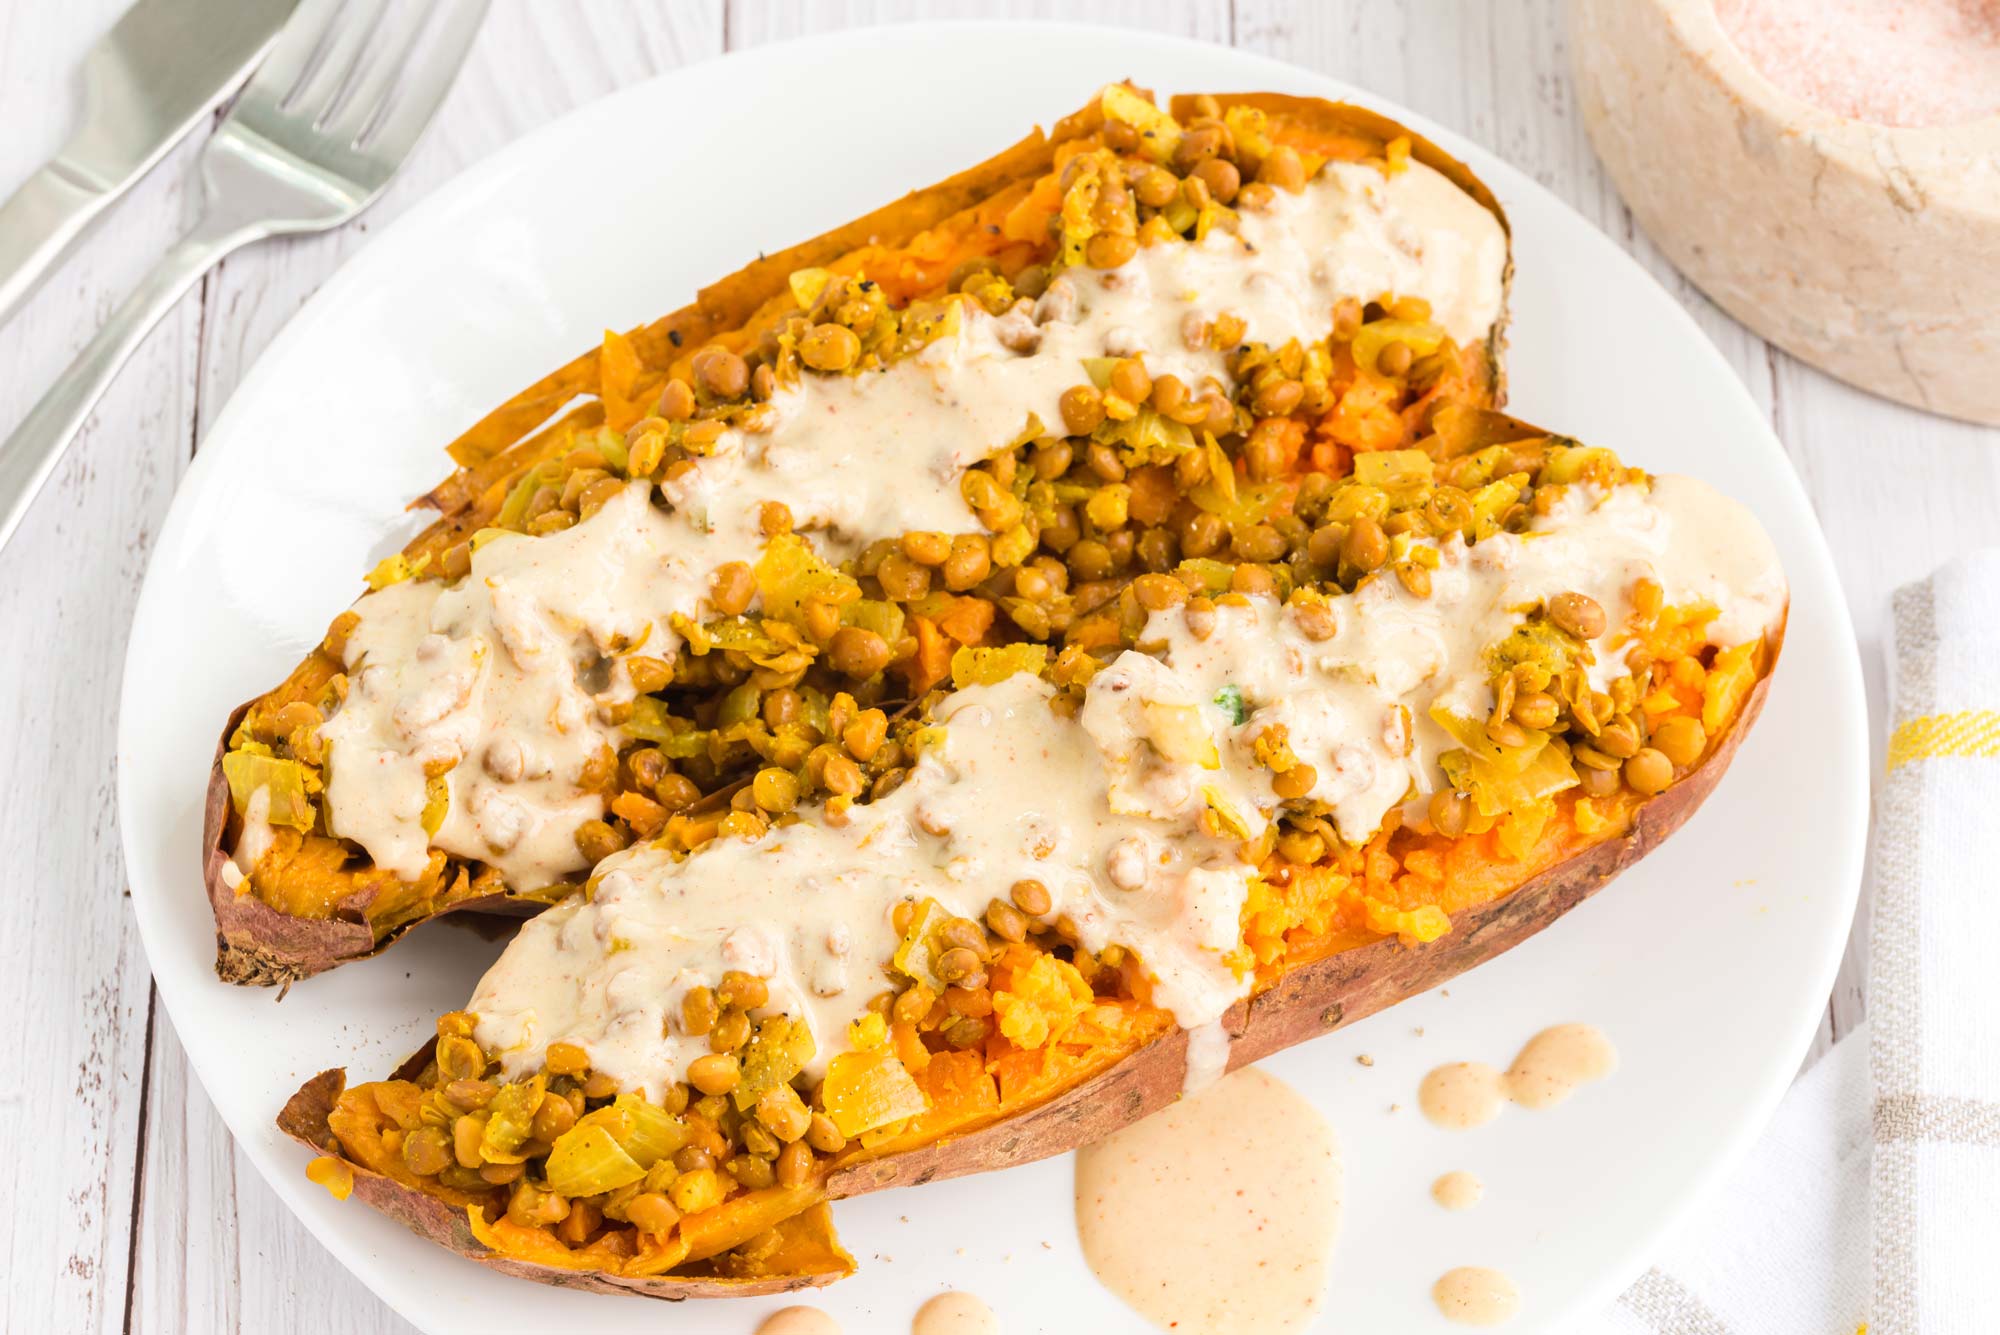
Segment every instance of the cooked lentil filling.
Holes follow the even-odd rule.
[[[1395,559],[1377,519],[1324,512],[1313,479],[1341,476],[1355,452],[1408,447],[1428,432],[1440,405],[1486,397],[1484,350],[1454,342],[1422,297],[1351,294],[1332,303],[1326,341],[1260,343],[1237,314],[1187,315],[1171,360],[1207,349],[1222,371],[1195,381],[1149,370],[1147,356],[1090,358],[1045,424],[957,476],[970,530],[874,533],[835,563],[825,533],[793,534],[794,516],[783,502],[761,507],[761,553],[701,570],[690,580],[699,608],[669,618],[684,644],[665,646],[666,631],[588,646],[615,689],[582,703],[603,742],[562,775],[562,819],[537,824],[575,837],[571,870],[505,875],[508,857],[421,852],[394,868],[339,837],[329,738],[350,735],[351,695],[374,659],[352,662],[359,613],[337,617],[322,646],[327,671],[298,675],[247,713],[226,759],[241,838],[227,875],[292,917],[363,916],[379,937],[456,901],[499,892],[552,901],[610,851],[659,834],[676,815],[727,801],[737,835],[813,794],[862,795],[890,781],[902,755],[882,745],[887,717],[944,680],[954,649],[1019,641],[1102,649],[1186,572],[1224,569],[1239,592],[1280,591],[1331,575],[1351,580]],[[1262,113],[1240,107],[1178,126],[1142,102],[1072,149],[1020,208],[1046,214],[1046,240],[962,263],[942,288],[899,303],[867,275],[795,274],[796,309],[768,322],[753,348],[699,348],[630,430],[594,429],[519,479],[486,527],[429,559],[389,558],[369,579],[378,592],[402,583],[463,587],[477,551],[503,533],[556,537],[621,504],[635,482],[653,483],[656,510],[696,486],[718,443],[771,430],[779,396],[802,381],[852,379],[921,355],[977,308],[1005,338],[1034,336],[1036,312],[1055,296],[1075,300],[1063,275],[1112,272],[1139,253],[1223,234],[1309,184],[1299,152],[1266,138]],[[450,748],[410,749],[421,769],[406,817],[419,837],[456,831],[465,794],[513,783],[506,754],[474,766]],[[1369,171],[1415,171],[1400,140]],[[844,693],[855,718],[832,726],[833,704]],[[471,841],[514,837],[489,819]],[[355,784],[380,785],[375,766],[354,766]]]
[[[584,1046],[556,1040],[532,1074],[508,1078],[502,1051],[481,1049],[471,1013],[444,1016],[432,1060],[411,1080],[363,1085],[344,1094],[331,1126],[351,1160],[475,1209],[489,1246],[527,1259],[656,1273],[758,1276],[785,1245],[784,1221],[818,1200],[833,1167],[967,1130],[1051,1096],[1175,1026],[1176,1016],[1155,1003],[1147,963],[1115,941],[1092,952],[1041,882],[1026,877],[995,893],[976,916],[956,916],[931,898],[905,898],[891,914],[899,948],[865,970],[854,1019],[830,1063],[799,1016],[774,1008],[769,979],[739,969],[688,990],[663,1032],[707,1043],[663,1091],[647,1092],[593,1068]],[[1490,899],[1629,822],[1637,806],[1701,762],[1755,684],[1761,641],[1720,648],[1709,637],[1715,606],[1669,605],[1658,582],[1637,580],[1622,635],[1597,600],[1568,590],[1548,598],[1484,655],[1487,711],[1478,719],[1435,713],[1453,744],[1436,757],[1443,779],[1427,799],[1397,804],[1364,842],[1341,837],[1332,804],[1311,796],[1318,778],[1275,726],[1254,741],[1277,801],[1275,819],[1239,850],[1251,868],[1237,961],[1251,990],[1316,957],[1393,934],[1415,943],[1444,933],[1451,913]],[[1128,580],[1098,608],[1074,618],[1059,650],[1028,637],[957,651],[953,684],[963,690],[1039,672],[1053,687],[1057,716],[1080,713],[1090,682],[1167,618],[1179,617],[1197,642],[1277,601],[1302,636],[1330,635],[1345,593],[1391,579],[1412,599],[1429,598],[1425,538],[1481,544],[1529,531],[1574,493],[1635,484],[1609,452],[1533,438],[1459,452],[1434,434],[1423,451],[1376,453],[1344,477],[1300,476],[1291,509],[1335,558],[1323,564],[1191,562]],[[688,855],[717,840],[758,840],[772,823],[830,821],[901,786],[927,745],[927,718],[955,694],[941,686],[893,716],[839,691],[796,767],[768,766],[722,810],[672,815],[657,833],[658,847]],[[1201,828],[1226,836],[1211,811]]]
[[[1331,304],[1324,339],[1266,344],[1232,315],[1187,322],[1186,347],[1223,350],[1223,374],[1192,384],[1135,356],[1093,359],[1060,398],[1060,417],[962,472],[958,490],[979,531],[885,533],[830,561],[782,507],[766,507],[763,554],[710,572],[701,615],[677,617],[678,652],[617,654],[632,691],[603,721],[619,731],[582,777],[604,808],[574,832],[579,861],[594,866],[636,844],[678,856],[799,822],[842,823],[910,781],[954,692],[1039,676],[1060,719],[1079,716],[1097,675],[1137,653],[1158,656],[1163,625],[1195,656],[1218,630],[1268,614],[1308,642],[1332,641],[1369,586],[1419,604],[1481,552],[1532,543],[1590,497],[1645,492],[1647,479],[1606,451],[1535,434],[1484,410],[1481,352],[1453,340],[1420,297],[1354,292]],[[1175,1026],[1143,958],[1121,941],[1091,942],[1040,880],[1020,877],[968,913],[916,896],[893,907],[893,958],[860,962],[853,1022],[831,1045],[774,1001],[773,976],[733,968],[688,989],[661,1029],[707,1048],[660,1088],[643,1089],[595,1067],[585,1046],[557,1038],[532,1070],[509,1074],[465,1011],[440,1018],[434,1050],[412,1076],[347,1089],[329,1123],[345,1159],[464,1208],[487,1246],[531,1261],[632,1274],[783,1274],[835,1167],[968,1130],[1047,1099]],[[1479,653],[1477,708],[1403,719],[1403,754],[1434,727],[1436,782],[1402,791],[1358,838],[1300,739],[1275,722],[1247,742],[1272,796],[1268,821],[1204,810],[1201,835],[1234,843],[1247,880],[1233,965],[1249,991],[1314,958],[1393,935],[1414,943],[1609,833],[1707,756],[1758,680],[1761,623],[1740,644],[1714,642],[1719,609],[1642,577],[1618,584],[1616,606],[1567,587],[1538,600]],[[812,272],[794,280],[798,305],[747,351],[701,348],[630,431],[598,431],[518,483],[492,527],[546,537],[585,524],[639,481],[667,486],[691,474],[725,433],[768,430],[774,398],[803,377],[854,377],[920,354],[969,302],[996,319],[1030,312],[1069,269],[1117,270],[1146,247],[1186,244],[1309,185],[1301,155],[1266,139],[1259,114],[1210,105],[1183,127],[1131,109],[1068,154],[1046,190],[1047,242],[960,266],[942,290],[899,305],[868,278]],[[279,842],[333,841],[325,823],[320,727],[348,690],[337,674],[315,695],[251,712],[226,762],[237,806]],[[492,870],[439,857],[368,914],[379,932],[495,881]],[[387,562],[376,583],[466,578],[480,535],[419,570]],[[311,894],[260,877],[256,858],[248,884],[280,908],[310,910]],[[1226,686],[1213,699],[1240,726],[1260,702]],[[344,1164],[321,1159],[312,1172],[338,1189],[351,1181]],[[329,631],[327,652],[343,660],[351,613]],[[1379,170],[1404,170],[1408,144],[1391,144]],[[596,877],[539,892],[591,896]]]

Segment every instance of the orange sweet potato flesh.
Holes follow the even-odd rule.
[[[409,559],[439,555],[491,521],[513,483],[539,462],[563,454],[575,432],[607,423],[622,428],[644,414],[671,372],[684,374],[691,353],[710,342],[747,349],[770,318],[791,305],[787,276],[803,267],[864,270],[904,297],[931,291],[964,259],[1017,247],[992,226],[1053,166],[1058,146],[1096,134],[1104,122],[1096,102],[970,169],[806,242],[759,259],[700,292],[692,304],[586,353],[500,405],[448,446],[458,470],[415,503],[438,511],[438,518],[403,549]],[[220,759],[239,723],[315,695],[342,666],[322,648],[303,660],[280,686],[234,711],[222,733],[206,796],[203,879],[217,928],[217,975],[238,984],[283,985],[387,948],[416,923],[462,910],[526,917],[543,904],[507,894],[477,869],[435,853],[424,883],[409,885],[376,868],[351,844],[327,836],[281,833],[278,848],[253,875],[265,895],[227,885],[223,870],[238,829]],[[1409,138],[1412,157],[1442,172],[1506,223],[1490,191],[1461,163],[1427,140],[1364,108],[1314,99],[1247,94],[1221,96],[1221,103],[1255,106],[1270,114],[1273,137],[1296,148],[1313,170],[1323,161],[1380,158],[1392,138]],[[1466,393],[1480,406],[1500,403],[1503,317],[1496,325]],[[1176,114],[1190,114],[1191,97],[1174,99]],[[301,910],[283,912],[270,898]]]
[[[1575,851],[1488,902],[1455,912],[1447,935],[1413,947],[1392,938],[1327,953],[1280,971],[1224,1015],[1229,1070],[1335,1030],[1452,979],[1548,927],[1680,828],[1712,792],[1761,711],[1783,639],[1783,621],[1766,638],[1758,679],[1701,762],[1664,793],[1639,801],[1627,821],[1599,838],[1570,834]],[[889,1145],[836,1157],[822,1184],[827,1201],[1019,1165],[1075,1150],[1164,1107],[1181,1095],[1186,1078],[1188,1034],[1155,1009],[1124,1003],[1130,1023],[1094,1036],[1090,1046],[1044,1066],[1039,1078],[990,1080],[976,1059],[962,1063],[969,1069],[924,1073],[933,1109]],[[355,1166],[356,1193],[426,1237],[511,1274],[558,1284],[675,1299],[757,1293],[828,1283],[846,1273],[831,1257],[847,1258],[830,1236],[787,1253],[812,1260],[796,1273],[744,1281],[678,1276],[645,1279],[540,1265],[495,1252],[472,1236],[463,1210],[407,1184]],[[341,1154],[327,1124],[345,1084],[344,1071],[323,1071],[296,1094],[277,1121],[288,1134],[317,1151]],[[427,1047],[398,1070],[398,1078],[411,1078],[430,1059]],[[932,1057],[933,1068],[972,1055],[953,1052]],[[803,1231],[819,1228],[824,1216],[815,1212]]]

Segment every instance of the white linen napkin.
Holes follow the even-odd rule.
[[[1747,1161],[1681,1230],[1653,1267],[1587,1330],[1628,1335],[1990,1335],[2000,1327],[2000,1006],[2000,674],[2000,549],[1963,558],[1895,594],[1887,652],[1891,718],[1886,768],[1876,799],[1876,881],[1867,1002],[1870,1018],[1798,1081]]]

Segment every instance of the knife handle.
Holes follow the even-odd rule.
[[[57,262],[71,249],[114,196],[114,192],[92,183],[57,160],[42,167],[0,206],[0,323],[4,321],[36,288]]]

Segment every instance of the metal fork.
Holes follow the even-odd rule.
[[[11,539],[24,513],[106,388],[149,331],[208,270],[237,248],[269,236],[327,231],[352,219],[376,199],[411,150],[450,87],[486,12],[488,0],[304,0],[200,156],[205,201],[201,218],[125,301],[0,448],[0,549]]]

